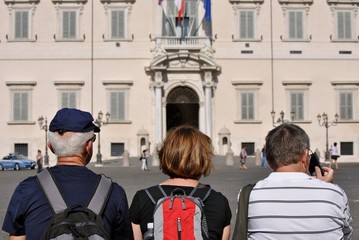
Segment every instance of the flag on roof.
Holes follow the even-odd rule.
[[[204,0],[205,16],[204,15],[205,20],[210,21],[211,21],[211,0]]]

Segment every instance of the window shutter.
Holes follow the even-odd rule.
[[[244,120],[250,120],[254,119],[254,93],[242,93],[241,96],[241,119]]]
[[[239,23],[240,25],[240,37],[241,39],[246,38],[247,38],[247,34],[245,33],[247,33],[246,29],[247,25],[247,12],[245,11],[240,11]]]
[[[252,39],[254,38],[254,13],[253,11],[249,11],[247,14],[247,38]]]
[[[248,93],[248,119],[254,119],[254,94],[252,93]]]
[[[111,92],[110,95],[110,100],[111,118],[114,120],[125,120],[125,93],[123,92]]]
[[[296,23],[296,38],[299,39],[303,39],[303,12],[299,11],[297,12],[296,13],[296,18],[297,16]]]
[[[24,92],[17,92],[13,93],[13,120],[16,121],[23,121],[28,120],[28,93]]]
[[[340,104],[340,118],[343,120],[349,120],[353,119],[353,94],[349,92],[344,92],[346,93],[340,93],[339,98]]]
[[[351,23],[351,13],[349,12],[345,12],[344,15],[344,20],[345,30],[344,28],[345,35],[345,39],[351,39],[352,37],[351,28],[352,30]]]
[[[15,14],[15,27],[15,39],[24,39],[28,38],[29,22],[29,13],[26,11],[16,11]]]
[[[112,38],[124,38],[125,36],[125,11],[123,10],[115,10],[111,12],[111,34]]]
[[[296,20],[295,12],[291,11],[289,13],[289,38],[292,39],[296,38],[295,30]]]
[[[338,12],[337,15],[337,22],[338,34],[337,38],[340,39],[344,39],[345,34],[344,30],[345,32],[344,13],[342,12]]]
[[[76,92],[70,92],[69,95],[69,107],[71,108],[75,108],[77,107],[76,100]]]
[[[63,26],[62,24],[63,32],[63,38],[65,39],[76,38],[76,12],[74,11],[64,11],[63,14]]]

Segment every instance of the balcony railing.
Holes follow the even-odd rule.
[[[206,47],[210,47],[211,45],[211,39],[208,37],[187,37],[183,38],[175,37],[156,37],[154,38],[156,46],[164,48],[166,50],[200,50]]]

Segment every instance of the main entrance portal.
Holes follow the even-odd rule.
[[[198,96],[195,91],[188,87],[177,87],[170,92],[167,98],[166,113],[167,131],[172,128],[181,125],[186,124],[191,125],[199,129],[199,100]]]

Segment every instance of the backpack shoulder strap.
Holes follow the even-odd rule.
[[[233,236],[232,240],[247,240],[248,222],[248,207],[250,194],[255,184],[247,184],[240,192],[240,197],[238,203],[238,207],[237,211],[235,227]]]
[[[88,209],[92,210],[95,214],[100,215],[101,215],[106,203],[108,199],[113,186],[112,181],[111,179],[103,175],[101,175],[101,177],[97,186],[96,190],[91,199],[87,207]]]
[[[154,204],[156,205],[156,201],[152,195],[149,190],[149,188],[145,188],[147,189],[144,189],[146,193],[150,199],[153,203]],[[157,186],[159,190],[160,190],[164,197],[167,197],[167,195],[162,187],[158,184]]]
[[[206,193],[202,199],[201,197],[201,201],[204,202],[209,196],[212,190],[212,188],[208,185],[201,184],[200,181],[196,186],[191,192],[189,195],[189,196],[193,197],[194,195],[194,194],[199,187],[202,186],[208,187],[208,191]]]
[[[43,192],[47,198],[48,201],[54,213],[58,213],[64,211],[67,207],[67,206],[56,184],[55,180],[52,175],[50,170],[46,167],[45,169],[36,175],[38,182],[40,185]]]

